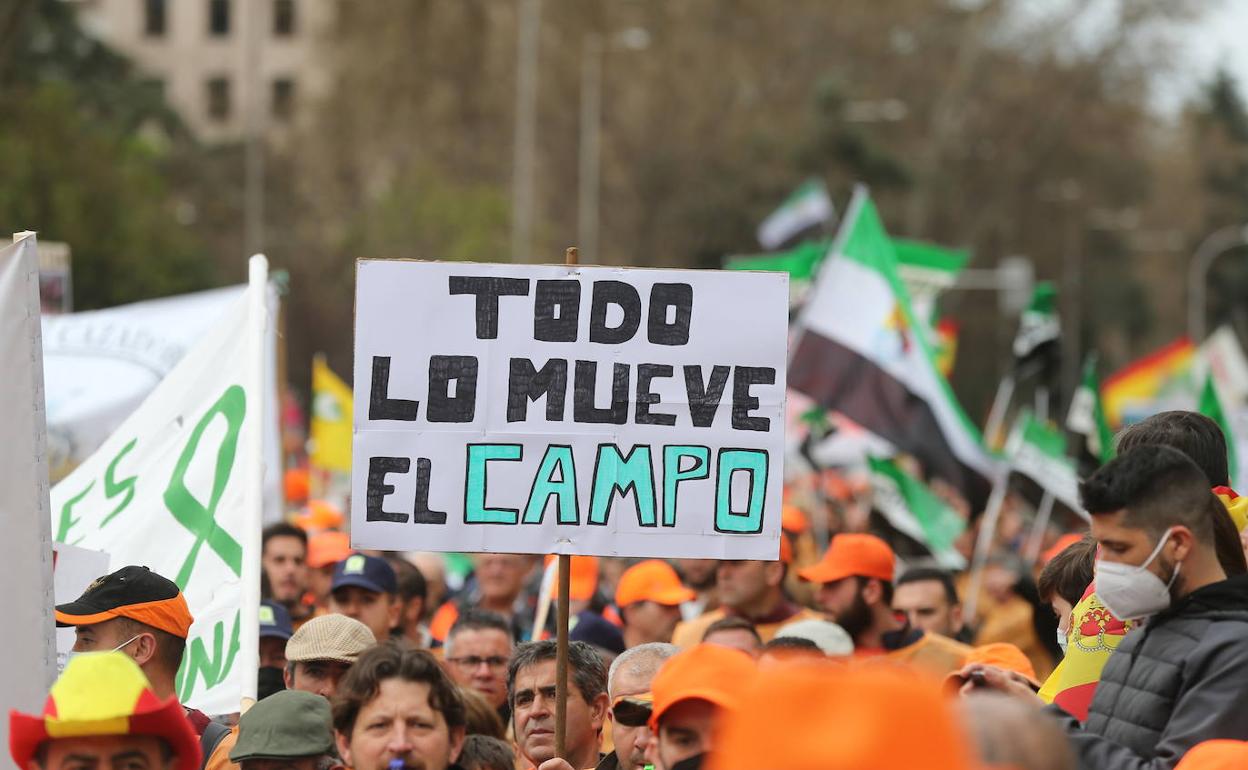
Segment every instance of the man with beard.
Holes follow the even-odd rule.
[[[840,534],[834,537],[823,559],[819,563],[798,572],[802,578],[818,586],[816,596],[820,607],[853,638],[856,657],[884,656],[891,661],[907,663],[942,677],[963,667],[970,647],[942,636],[911,627],[904,619],[899,619],[892,609],[895,557],[890,547],[880,538],[866,534]]]
[[[785,548],[782,540],[781,561],[719,561],[717,569],[717,586],[721,607],[698,618],[678,624],[671,641],[681,648],[688,648],[701,642],[707,630],[721,618],[732,616],[745,618],[755,627],[764,643],[770,640],[781,626],[793,621],[816,618],[821,616],[791,602],[785,593],[783,585],[792,556],[791,548]]]
[[[264,573],[267,578],[273,600],[283,605],[290,614],[292,620],[301,621],[312,615],[313,605],[303,602],[308,588],[308,568],[307,564],[308,544],[307,534],[302,530],[286,522],[279,522],[266,528],[262,534],[261,562]]]

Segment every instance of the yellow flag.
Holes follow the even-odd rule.
[[[350,472],[351,466],[352,424],[353,418],[351,389],[328,367],[323,356],[319,354],[314,358],[312,378],[312,404],[310,426],[311,449],[310,464],[323,469]]]

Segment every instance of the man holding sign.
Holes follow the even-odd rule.
[[[779,552],[788,281],[786,275],[551,266],[476,265],[365,260],[358,263],[353,484],[353,541],[360,548],[775,560]]]

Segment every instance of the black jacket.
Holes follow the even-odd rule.
[[[1128,634],[1104,666],[1085,727],[1053,705],[1047,708],[1061,719],[1069,736],[1081,770],[1170,770],[1193,745],[1213,738],[1248,740],[1248,576],[1239,576],[1199,589]]]

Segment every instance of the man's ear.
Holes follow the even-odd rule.
[[[137,664],[141,667],[156,655],[157,647],[157,643],[155,635],[150,633],[141,633],[134,641],[133,654],[132,656]]]
[[[590,705],[590,711],[591,723],[597,730],[602,729],[606,720],[606,716],[610,703],[610,699],[608,693],[600,693],[593,701]]]
[[[1186,526],[1177,525],[1171,529],[1170,540],[1175,543],[1174,557],[1176,561],[1184,561],[1192,551],[1195,545],[1195,539],[1192,533]]]
[[[784,579],[785,571],[785,565],[779,561],[774,562],[767,562],[765,566],[765,572],[766,582],[769,587],[777,587],[781,585]]]
[[[294,678],[293,674],[294,668],[297,664],[289,661],[283,669],[283,677],[285,689],[290,690],[294,690]]]
[[[463,748],[466,738],[466,728],[462,726],[450,729],[450,762],[453,764],[457,763]]]
[[[963,609],[961,604],[955,604],[951,609],[951,618],[956,629],[960,630],[963,625]]]
[[[334,731],[335,741],[339,755],[342,759],[344,764],[348,767],[353,767],[350,749],[350,742],[349,737],[336,730]]]
[[[388,627],[392,630],[399,626],[399,622],[402,615],[404,604],[397,596],[391,595],[390,602],[388,609]]]
[[[866,580],[861,590],[861,594],[864,602],[869,606],[873,607],[882,603],[883,599],[883,591],[881,583],[878,579],[872,578]]]

